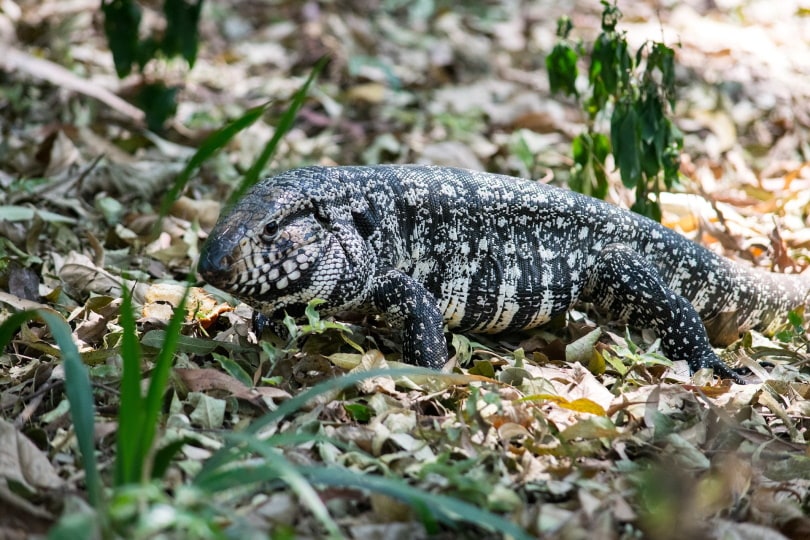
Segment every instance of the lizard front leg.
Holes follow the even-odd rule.
[[[403,360],[408,363],[435,369],[442,369],[448,358],[448,350],[443,331],[443,318],[438,306],[436,298],[416,280],[400,271],[391,268],[383,271],[372,279],[371,302],[373,309],[383,315],[390,326],[402,334]]]
[[[660,275],[656,267],[627,245],[621,244],[611,244],[602,250],[592,268],[582,295],[581,300],[595,303],[639,328],[652,328],[660,338],[664,354],[674,360],[686,360],[693,373],[702,368],[712,368],[716,374],[724,378],[730,378],[744,384],[744,380],[720,360],[711,348],[706,330],[696,310],[687,300],[669,288]]]

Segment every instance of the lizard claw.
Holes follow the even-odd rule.
[[[698,368],[711,368],[715,374],[722,379],[729,379],[738,384],[744,385],[750,383],[742,375],[751,373],[747,368],[739,368],[735,369],[728,366],[718,357],[715,355],[710,356],[712,357],[702,359],[698,364]],[[696,371],[693,366],[693,372]]]

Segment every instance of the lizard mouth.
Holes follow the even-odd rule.
[[[232,231],[226,231],[226,234],[211,235],[202,248],[196,269],[206,282],[219,288],[223,288],[231,281],[236,263],[234,256],[241,251],[240,246],[234,238],[242,238],[246,227],[242,226]]]
[[[294,245],[283,251],[246,252],[239,246],[226,258],[228,264],[214,270],[201,266],[200,274],[211,284],[236,295],[259,301],[271,301],[302,287],[303,278],[307,277],[321,256],[323,249],[314,239],[306,243]],[[201,265],[205,259],[201,255]]]

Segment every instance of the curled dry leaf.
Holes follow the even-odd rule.
[[[186,290],[185,286],[174,283],[158,283],[150,286],[145,293],[142,314],[144,318],[167,321],[171,318],[174,308],[178,306]],[[233,307],[225,303],[218,302],[210,293],[200,287],[189,287],[186,301],[187,320],[197,320],[205,329],[214,324],[219,316],[226,312],[233,311]]]
[[[98,296],[90,299],[84,306],[73,311],[67,320],[70,322],[77,322],[74,331],[77,338],[83,342],[88,343],[98,342],[102,340],[106,331],[108,330],[108,323],[112,320],[118,317],[122,300],[119,298],[114,298],[106,296]]]
[[[83,254],[71,250],[58,270],[58,274],[69,294],[77,296],[84,296],[90,293],[114,297],[120,297],[124,286],[130,289],[135,300],[141,303],[148,288],[146,284],[139,283],[119,277],[95,264],[90,258]]]
[[[183,196],[173,203],[170,209],[170,214],[190,222],[197,221],[203,229],[209,230],[213,227],[219,216],[222,205],[218,201],[210,200],[196,200]]]
[[[290,394],[280,389],[272,387],[263,387],[259,389],[253,389],[246,386],[237,379],[221,371],[213,369],[197,369],[175,368],[174,372],[179,376],[183,383],[190,392],[205,392],[213,390],[223,392],[228,396],[232,396],[238,399],[246,401],[266,411],[267,409],[264,399],[280,400],[291,398]]]
[[[27,310],[33,310],[42,309],[53,312],[57,312],[49,305],[19,297],[15,295],[0,290],[0,302],[20,311]]]
[[[0,478],[19,483],[31,492],[40,489],[56,489],[62,487],[64,483],[52,465],[47,455],[40,450],[10,423],[0,418]]]
[[[381,391],[388,394],[392,394],[396,393],[394,380],[391,377],[381,376],[361,380],[356,385],[359,391],[365,394],[373,394]],[[387,368],[388,364],[385,358],[379,350],[372,350],[367,352],[362,356],[360,364],[351,372],[362,372],[376,369]]]
[[[524,437],[529,437],[530,435],[529,431],[522,425],[512,422],[506,422],[498,427],[498,433],[501,439],[505,441],[510,441],[513,439],[520,439]]]

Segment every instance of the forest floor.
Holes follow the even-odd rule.
[[[380,0],[341,2],[206,2],[201,20],[199,55],[191,70],[183,60],[152,61],[141,74],[117,78],[97,0],[0,0],[0,320],[20,309],[54,309],[69,322],[94,384],[97,452],[103,467],[112,468],[119,394],[122,286],[133,288],[142,316],[137,323],[149,372],[172,295],[194,272],[198,252],[224,201],[272,135],[282,112],[321,56],[330,57],[267,171],[312,164],[432,163],[566,183],[572,165],[571,140],[585,128],[586,118],[576,101],[550,94],[545,58],[554,45],[557,17],[571,16],[575,36],[591,42],[599,31],[602,6],[597,1],[411,2]],[[272,427],[277,434],[317,433],[319,440],[276,448],[292,467],[321,463],[367,475],[400,478],[426,492],[449,495],[505,517],[532,535],[553,538],[810,538],[810,378],[808,340],[801,324],[787,323],[776,337],[750,332],[719,352],[729,362],[752,368],[752,385],[725,384],[661,358],[655,336],[616,325],[583,306],[569,314],[567,326],[505,336],[454,336],[453,378],[378,378],[321,396]],[[633,51],[650,39],[675,47],[678,100],[672,117],[684,136],[680,186],[663,198],[663,223],[737,262],[780,272],[803,272],[810,260],[810,3],[798,0],[620,2],[621,23]],[[163,441],[187,441],[159,483],[162,504],[191,512],[232,536],[322,537],[325,525],[299,491],[286,487],[284,474],[240,490],[209,494],[204,513],[184,499],[182,490],[228,434],[324,379],[389,364],[397,349],[380,321],[351,321],[347,327],[364,353],[347,346],[342,329],[313,332],[282,348],[256,342],[244,304],[231,311],[223,311],[207,330],[190,315],[165,401]],[[79,508],[84,486],[65,395],[59,355],[46,326],[31,321],[0,356],[0,538],[44,534],[59,517]],[[445,519],[434,528],[424,509],[364,489],[313,486],[346,538],[498,537],[498,532]],[[205,138],[228,121],[270,100],[267,113],[200,168],[153,240],[149,236],[162,196]],[[158,134],[144,130],[144,113],[131,102],[146,79],[178,86],[176,114]],[[149,538],[160,506],[156,502],[123,529]],[[612,171],[608,199],[627,208],[633,198]],[[142,31],[161,28],[158,2],[145,7]],[[194,537],[177,519],[163,528],[168,537]]]

